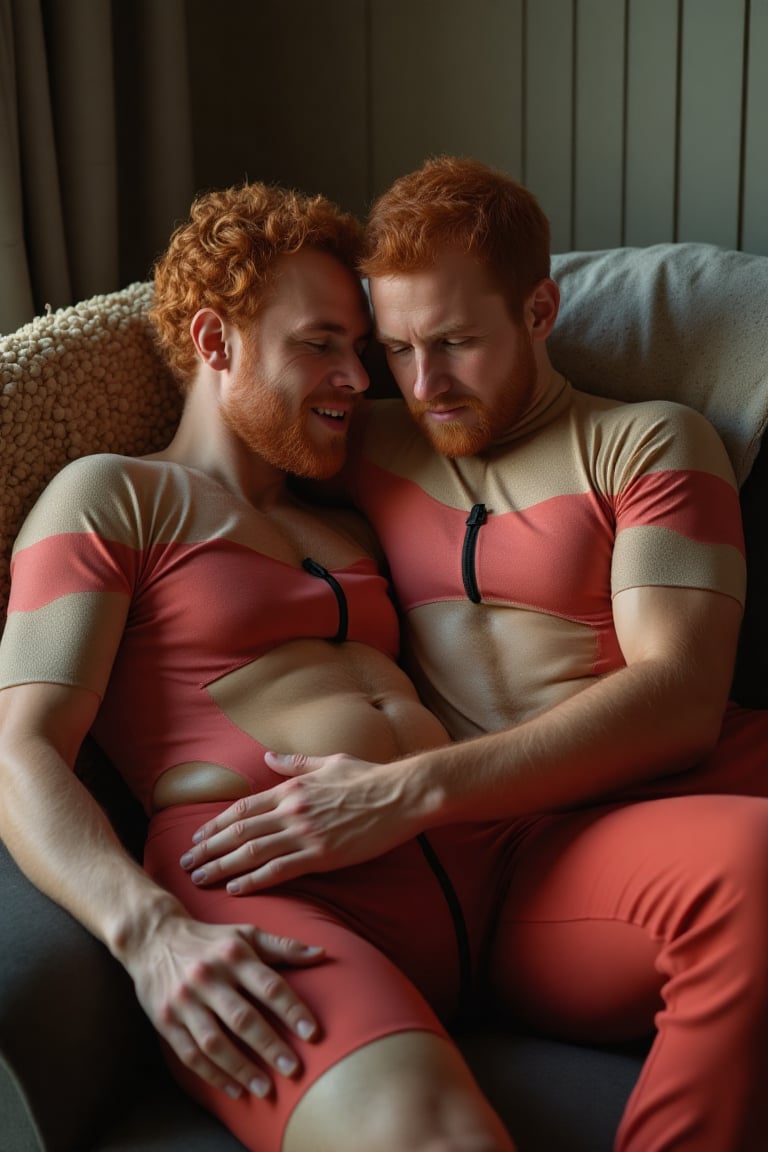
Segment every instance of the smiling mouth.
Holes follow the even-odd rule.
[[[327,418],[340,423],[343,423],[346,418],[347,414],[346,410],[324,407],[319,407],[311,409],[314,413],[322,417]]]

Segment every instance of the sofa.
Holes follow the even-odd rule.
[[[550,343],[553,361],[578,387],[631,400],[657,395],[697,406],[720,430],[740,486],[748,554],[749,594],[733,691],[740,703],[768,708],[768,604],[763,605],[768,546],[762,511],[768,502],[768,450],[760,451],[768,413],[768,259],[701,244],[665,244],[646,248],[557,254],[552,270],[562,292],[562,312]],[[243,1146],[180,1092],[164,1068],[155,1036],[136,1003],[130,981],[102,945],[30,884],[0,843],[0,1150],[10,1152],[233,1152]],[[171,435],[181,404],[173,384],[155,354],[145,317],[152,286],[140,283],[40,317],[0,341],[0,625],[4,619],[12,542],[24,515],[47,480],[71,458],[101,450],[138,454],[159,449]],[[479,1080],[524,1152],[609,1152],[622,1109],[638,1075],[650,1036],[624,1047],[603,1048],[561,1043],[557,1038],[503,1030],[487,1019],[466,1028],[457,1038]],[[86,741],[76,770],[107,811],[131,852],[140,853],[144,817],[97,748]],[[389,395],[392,385],[379,357],[371,357],[372,393]]]

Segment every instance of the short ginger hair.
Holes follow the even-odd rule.
[[[362,226],[356,218],[320,195],[310,197],[295,191],[257,182],[248,182],[225,189],[206,192],[194,199],[188,220],[175,229],[166,250],[154,266],[154,299],[150,314],[159,350],[183,389],[189,382],[198,362],[190,332],[190,321],[202,307],[211,307],[239,328],[255,317],[269,296],[279,258],[307,247],[331,254],[356,273],[362,242]]]
[[[368,219],[364,255],[359,267],[364,276],[381,277],[425,270],[445,248],[460,249],[486,265],[503,293],[513,316],[520,317],[524,301],[536,284],[550,275],[550,228],[548,219],[532,193],[510,177],[474,159],[442,156],[427,160],[420,169],[396,180],[374,203]]]

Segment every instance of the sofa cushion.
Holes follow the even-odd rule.
[[[90,452],[109,451],[136,455],[161,449],[171,437],[182,405],[178,389],[155,351],[146,314],[152,291],[151,283],[136,283],[121,291],[99,296],[39,318],[0,340],[0,614],[0,629],[4,621],[9,588],[9,563],[12,544],[25,515],[49,479],[69,461]]]
[[[702,412],[718,429],[731,458],[739,485],[743,484],[755,460],[768,419],[768,257],[720,249],[708,244],[686,243],[554,255],[551,274],[561,288],[561,311],[549,344],[553,363],[581,390],[626,400],[661,398],[682,402]]]

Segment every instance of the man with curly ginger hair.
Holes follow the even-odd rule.
[[[396,843],[401,827],[428,832],[433,843],[457,822],[476,821],[477,840],[461,861],[445,862],[457,895],[457,947],[474,940],[477,921],[470,878],[483,868],[494,895],[482,950],[464,952],[465,1000],[487,998],[496,1014],[569,1040],[599,1043],[653,1037],[649,1055],[616,1135],[616,1152],[759,1152],[768,1133],[768,712],[748,712],[728,702],[746,585],[738,495],[730,463],[717,433],[698,412],[661,401],[625,404],[577,391],[551,364],[546,345],[558,314],[559,290],[550,277],[548,223],[533,195],[507,176],[475,161],[445,156],[398,180],[372,208],[362,269],[369,276],[376,334],[404,399],[365,404],[349,454],[349,489],[381,538],[402,613],[407,663],[422,697],[456,742],[383,764],[350,757],[288,756],[275,763],[293,784],[302,783],[300,813],[284,783],[211,822],[194,859],[209,881],[230,875],[244,892],[359,856],[366,846]],[[282,830],[280,844],[261,838],[257,814],[269,811]]]
[[[369,336],[370,314],[358,274],[359,226],[324,199],[248,184],[199,198],[156,267],[154,317],[159,344],[185,395],[179,428],[165,451],[137,459],[108,454],[77,459],[54,479],[27,518],[15,546],[8,624],[0,646],[0,834],[31,879],[93,932],[125,966],[179,1081],[255,1152],[512,1152],[513,1145],[444,1029],[456,1012],[457,978],[450,956],[455,932],[438,852],[405,825],[395,846],[370,839],[360,857],[255,895],[210,879],[194,862],[202,825],[278,782],[271,752],[337,752],[382,761],[449,741],[398,665],[399,625],[386,583],[372,555],[370,535],[356,514],[308,509],[287,483],[288,474],[322,479],[342,465],[351,415],[369,381],[359,358]],[[143,869],[122,848],[99,807],[70,769],[89,730],[122,774],[150,818]],[[279,845],[281,828],[268,818],[259,825]],[[454,851],[469,852],[462,833]]]

